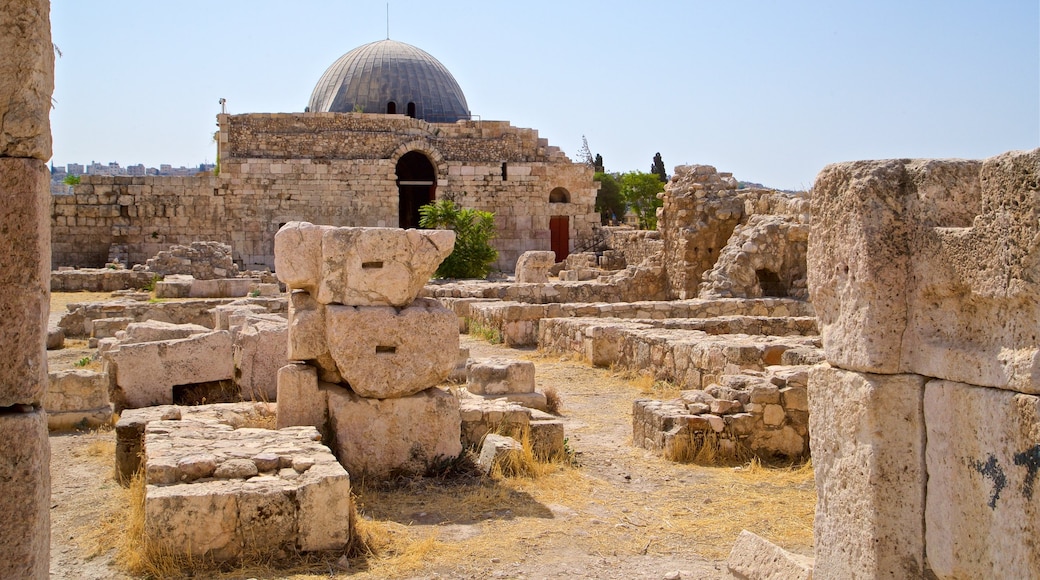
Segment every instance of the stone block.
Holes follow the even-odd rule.
[[[328,353],[325,335],[325,307],[317,302],[309,292],[300,290],[290,292],[288,310],[289,315],[288,352],[288,360],[299,361],[313,360]]]
[[[493,358],[488,360],[474,361],[467,366],[467,390],[474,394],[485,395],[500,395],[518,393],[533,393],[535,389],[535,367],[533,362],[499,358]]]
[[[278,372],[287,362],[287,325],[285,320],[251,319],[247,324],[234,332],[232,349],[235,369],[235,379],[244,400],[274,401],[277,397],[278,385]]]
[[[17,0],[4,3],[0,10],[0,95],[0,157],[29,158],[45,161],[51,158],[50,114],[54,84],[54,50],[51,40],[49,10],[50,2],[46,0]]]
[[[48,439],[46,414],[41,408],[22,413],[6,410],[0,414],[0,478],[5,493],[0,494],[0,509],[4,515],[0,520],[0,536],[3,540],[3,557],[0,561],[0,578],[48,578],[50,530],[50,451]]]
[[[925,378],[914,375],[876,375],[844,370],[822,365],[813,368],[809,381],[810,433],[817,492],[816,516],[814,525],[815,563],[814,576],[822,578],[882,577],[901,578],[921,578],[924,573],[924,532],[922,515],[925,501],[924,426],[922,401]]]
[[[813,576],[813,562],[811,558],[791,553],[747,530],[743,530],[739,535],[727,559],[728,570],[736,578],[742,580],[811,580]]]
[[[115,402],[119,408],[134,408],[173,403],[173,387],[178,386],[233,379],[232,337],[228,331],[215,331],[210,333],[194,335],[184,339],[120,345],[107,351],[104,356],[108,372],[112,375],[115,386]]]
[[[193,285],[195,281],[190,275],[171,275],[155,283],[155,292],[156,298],[188,298],[191,294]]]
[[[126,326],[124,335],[120,341],[121,344],[125,344],[172,340],[187,338],[199,334],[210,333],[212,329],[196,324],[177,324],[155,320],[147,320],[140,322],[133,322]]]
[[[107,374],[83,369],[73,369],[49,373],[49,386],[43,400],[44,407],[48,414],[48,425],[51,430],[67,429],[77,425],[94,426],[106,422],[111,418],[112,410],[109,404],[108,391],[109,380]]]
[[[343,549],[349,541],[351,502],[350,478],[338,463],[323,463],[314,465],[304,473],[309,482],[297,492],[297,501],[299,505],[298,518],[300,524],[297,541],[299,549],[303,551],[317,551]]]
[[[255,288],[258,283],[258,279],[248,278],[223,278],[225,279],[195,280],[192,282],[188,296],[192,298],[211,298],[234,297],[245,297]]]
[[[115,337],[117,332],[125,330],[127,326],[133,322],[134,318],[120,317],[115,317],[111,318],[102,318],[91,321],[91,337],[98,339]]]
[[[411,395],[444,381],[455,366],[459,340],[455,315],[434,300],[418,299],[407,307],[399,309],[387,306],[348,306],[332,305],[325,307],[326,329],[326,345],[342,377],[359,396],[374,398],[391,398]]]
[[[277,428],[308,425],[321,429],[325,425],[328,413],[327,389],[319,387],[317,372],[315,367],[301,363],[293,363],[280,368],[277,377],[278,399]]]
[[[490,433],[484,437],[477,460],[477,467],[485,474],[489,474],[492,470],[495,464],[506,460],[509,455],[523,454],[523,448],[521,444],[513,438],[492,433]]]
[[[63,348],[65,339],[64,330],[58,327],[53,326],[49,326],[47,330],[46,347],[47,350],[57,350]]]
[[[0,408],[21,404],[37,404],[45,392],[47,379],[46,346],[49,310],[50,226],[50,199],[47,167],[43,161],[28,159],[10,159],[0,157],[0,223],[5,224],[0,234],[0,244],[4,249],[4,266],[0,271],[0,318],[6,322],[0,329],[0,340],[7,362],[0,370]],[[39,9],[46,24],[48,10],[38,2],[18,1],[11,6],[5,5],[0,13],[15,16],[29,24],[36,21],[34,15]],[[21,67],[13,55],[28,49],[21,38],[10,39],[4,34],[0,46],[9,46],[16,53],[0,52],[0,67]],[[0,74],[0,96],[6,91],[11,98],[20,98],[5,84],[15,77],[13,68],[10,75]],[[8,101],[0,97],[0,117],[5,133],[8,121],[2,115]],[[43,113],[45,119],[50,107]]]
[[[455,457],[462,451],[459,401],[453,394],[437,388],[430,388],[411,396],[388,399],[363,398],[346,388],[331,386],[328,390],[330,423],[335,444],[334,450],[340,461],[354,477],[365,476],[381,479],[399,473],[422,473],[435,460]]]
[[[393,228],[366,228],[315,226],[306,222],[289,222],[275,236],[275,268],[280,280],[290,289],[307,290],[321,304],[404,306],[412,302],[443,260],[449,255],[454,247],[455,233],[449,230],[404,230]]]
[[[556,264],[556,257],[554,252],[550,251],[527,251],[520,255],[516,262],[515,271],[515,278],[517,283],[547,283],[549,280],[549,270]]]
[[[927,501],[925,513],[926,549],[929,567],[940,578],[1028,578],[1040,576],[1040,553],[1036,541],[1040,536],[1040,482],[1036,479],[1040,466],[1040,397],[946,381],[931,381],[925,387],[924,414],[927,431]]]

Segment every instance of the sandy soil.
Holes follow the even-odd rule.
[[[539,356],[536,351],[511,349],[462,336],[473,357],[507,356],[534,360],[539,389],[554,386],[562,396],[568,447],[575,452],[576,466],[561,465],[538,479],[511,478],[458,485],[421,481],[389,489],[355,485],[362,515],[408,549],[384,557],[352,562],[348,572],[327,565],[304,574],[252,569],[220,578],[315,578],[335,575],[358,578],[725,578],[725,558],[740,529],[747,528],[793,551],[810,555],[814,496],[811,471],[715,468],[676,464],[631,446],[631,403],[642,395],[629,377],[563,358]],[[125,509],[126,495],[111,479],[114,433],[52,434],[52,519],[51,574],[53,578],[127,578],[112,564],[113,550],[98,551],[97,545],[112,545],[92,534],[106,518],[118,520]],[[51,363],[63,366],[85,355],[85,345],[71,354],[52,350]]]

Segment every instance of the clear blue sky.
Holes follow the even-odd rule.
[[[575,159],[584,134],[593,153],[602,153],[608,171],[649,170],[654,152],[660,152],[668,169],[687,163],[709,163],[742,179],[781,188],[807,187],[825,164],[842,160],[905,157],[984,158],[1007,150],[1040,147],[1040,9],[1036,0],[715,1],[440,1],[395,0],[390,3],[390,37],[422,48],[443,63],[460,83],[473,115],[532,128]],[[175,2],[52,0],[53,39],[64,55],[56,61],[55,109],[52,113],[55,164],[101,162],[190,165],[214,160],[213,134],[219,98],[226,97],[230,113],[303,111],[315,83],[335,58],[360,45],[386,37],[386,1],[185,1]]]

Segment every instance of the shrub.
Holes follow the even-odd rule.
[[[436,271],[435,276],[439,278],[484,278],[490,273],[490,266],[498,257],[498,252],[488,243],[495,236],[494,213],[468,208],[459,208],[450,199],[442,199],[434,203],[420,207],[420,227],[427,228],[450,229],[456,231],[456,239],[454,249]]]

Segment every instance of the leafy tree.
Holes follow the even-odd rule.
[[[63,180],[64,185],[77,185],[81,183],[81,178],[77,175],[68,174]]]
[[[490,273],[490,266],[498,257],[498,252],[488,243],[495,235],[494,213],[468,208],[459,208],[449,199],[441,199],[433,203],[420,207],[420,226],[424,228],[450,229],[456,231],[456,242],[452,252],[437,269],[435,276],[441,278],[484,278]]]
[[[607,224],[617,220],[623,219],[626,208],[625,203],[620,194],[620,185],[616,176],[612,174],[601,172],[595,174],[594,179],[600,183],[600,187],[597,193],[595,208],[601,215],[601,223]]]
[[[656,215],[656,209],[664,204],[656,195],[664,190],[664,186],[658,175],[636,171],[622,174],[620,181],[620,193],[622,198],[638,217],[640,229],[655,229],[657,220]]]
[[[662,183],[667,183],[668,177],[666,169],[660,151],[654,155],[653,162],[651,169],[651,173],[656,174]]]

